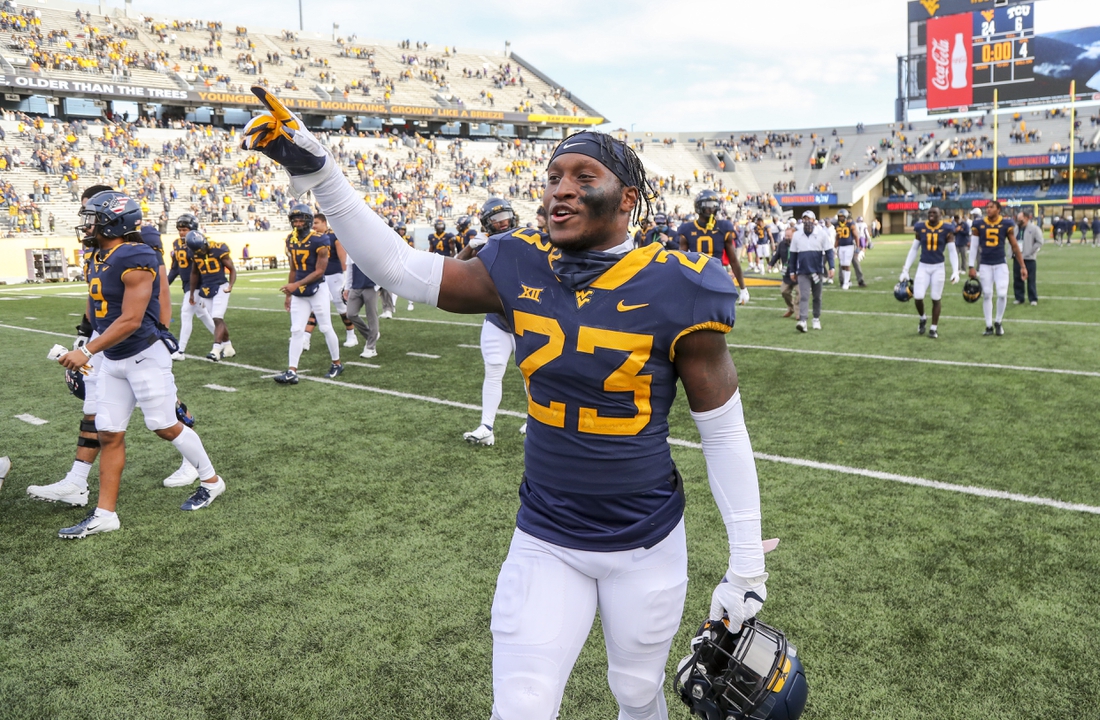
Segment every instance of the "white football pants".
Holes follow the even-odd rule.
[[[566,682],[591,629],[597,607],[600,612],[608,658],[608,684],[619,705],[619,720],[667,720],[668,712],[662,689],[670,646],[680,624],[687,587],[687,554],[683,519],[669,536],[653,547],[617,552],[596,552],[567,549],[532,537],[517,528],[498,579],[491,615],[493,639],[493,720],[552,720],[557,716]]]
[[[307,297],[292,295],[290,307],[291,323],[291,333],[289,353],[289,367],[297,368],[303,348],[306,334],[305,328],[311,313],[315,316],[317,324],[323,335],[332,360],[339,360],[339,340],[332,326],[329,306],[330,300],[328,288],[325,283],[320,283],[316,293]]]
[[[344,274],[325,275],[325,280],[331,299],[332,304],[339,315],[346,315],[347,311],[347,305],[343,299],[344,281]]]
[[[213,319],[224,319],[228,305],[230,294],[223,291],[221,285],[210,297],[206,297],[196,294],[196,307],[202,307],[205,312]]]
[[[101,356],[96,393],[95,410],[97,430],[107,432],[125,432],[135,406],[141,408],[147,428],[154,431],[172,427],[178,422],[175,411],[177,393],[172,370],[172,361],[164,344],[158,340],[138,354],[122,360],[113,360]]]
[[[936,301],[941,300],[945,281],[945,265],[941,263],[934,264],[918,263],[915,277],[913,290],[914,298],[918,300],[924,300],[927,291],[931,288],[931,300]]]
[[[982,263],[977,270],[982,291],[983,312],[987,328],[993,326],[993,290],[996,289],[997,301],[996,323],[1002,322],[1006,310],[1009,279],[1009,272],[1007,262],[991,265]]]
[[[180,314],[181,324],[179,340],[179,347],[181,352],[185,351],[193,330],[193,320],[196,314],[208,331],[213,335],[215,330],[214,324],[207,307],[201,301],[196,292],[196,302],[193,306],[189,300],[190,292],[184,294]]]
[[[481,424],[492,428],[502,399],[502,389],[503,379],[510,358],[515,352],[515,337],[487,320],[483,322],[480,339],[480,347],[483,360],[485,373],[482,390],[482,407]]]

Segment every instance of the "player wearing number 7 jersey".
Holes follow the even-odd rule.
[[[516,340],[516,358],[529,389],[529,418],[517,526],[498,580],[492,611],[494,719],[550,720],[556,717],[568,678],[599,608],[608,657],[608,680],[623,717],[633,720],[668,718],[662,690],[669,647],[678,629],[687,586],[683,483],[669,451],[667,415],[680,379],[699,430],[712,489],[728,531],[729,562],[712,597],[711,617],[738,626],[761,608],[766,596],[757,475],[725,334],[732,328],[738,292],[720,264],[697,254],[666,250],[656,244],[634,250],[626,229],[651,199],[644,168],[628,146],[606,134],[585,131],[569,137],[557,147],[548,166],[545,197],[549,234],[522,229],[491,238],[475,259],[464,261],[412,250],[365,204],[334,161],[292,113],[260,87],[254,90],[271,112],[253,119],[244,130],[244,146],[264,153],[288,169],[295,193],[311,190],[354,261],[379,283],[405,297],[462,313],[500,313],[509,320]]]

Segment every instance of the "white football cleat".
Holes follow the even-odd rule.
[[[812,329],[816,330],[820,330],[822,329],[821,324],[819,319],[815,318],[812,321]]]
[[[408,304],[407,310],[411,312],[414,308],[414,304],[411,300]]]
[[[236,352],[232,345],[231,341],[227,341],[222,347],[221,358],[230,358],[235,356]]]
[[[185,360],[185,355],[183,350],[180,350],[170,356],[173,361],[181,361]]]
[[[164,479],[162,483],[164,487],[180,487],[192,484],[200,478],[197,469],[186,460],[183,460],[181,466],[172,474]]]
[[[309,351],[311,342],[311,333],[306,332],[302,350],[304,351]]]
[[[10,471],[12,464],[9,457],[5,456],[0,458],[0,482],[4,479]]]
[[[358,346],[358,340],[356,336],[355,331],[348,331],[343,346],[349,348]]]
[[[489,446],[495,445],[495,437],[492,430],[484,424],[477,427],[474,431],[464,433],[463,437],[468,443]]]
[[[87,506],[89,493],[87,485],[70,480],[68,476],[62,480],[46,486],[28,486],[26,491],[32,498],[49,502],[60,502],[75,506]]]
[[[61,539],[80,539],[92,534],[114,531],[120,529],[120,523],[117,514],[112,513],[111,517],[98,517],[94,511],[74,526],[61,529],[58,534]]]
[[[378,353],[375,349],[368,348],[364,348],[363,352],[358,356],[361,358],[368,359],[372,358],[377,357]]]
[[[393,317],[393,315],[391,311],[387,310],[383,312],[379,315],[380,320],[381,319],[388,319]]]
[[[525,422],[519,429],[520,434],[525,435],[526,435],[527,429],[527,422]]]
[[[210,483],[204,482],[200,483],[198,489],[181,505],[181,510],[188,511],[194,511],[207,507],[219,496],[226,490],[226,485],[221,477],[218,476],[215,483]]]

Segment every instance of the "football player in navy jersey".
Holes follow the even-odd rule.
[[[456,233],[453,239],[456,255],[467,247],[472,239],[478,235],[477,230],[471,226],[471,218],[467,216],[460,216],[456,222]]]
[[[206,305],[198,303],[189,303],[192,262],[191,252],[186,245],[186,235],[192,231],[199,231],[199,222],[197,217],[190,213],[184,213],[177,218],[176,225],[178,237],[173,241],[171,269],[167,277],[169,283],[173,282],[176,277],[180,278],[184,299],[181,305],[180,322],[179,350],[172,355],[173,360],[180,361],[185,360],[185,354],[193,329],[193,321],[196,315],[213,337],[215,333],[215,324]]]
[[[855,257],[858,250],[858,233],[849,212],[842,208],[838,213],[836,224],[834,245],[837,255],[837,261],[841,268],[841,289],[845,290],[850,289],[851,268],[855,261]],[[861,287],[866,286],[861,274],[856,278]]]
[[[430,252],[446,256],[454,256],[453,234],[446,231],[446,223],[442,218],[438,218],[434,223],[433,232],[428,238],[429,248]]]
[[[328,285],[323,281],[325,269],[330,261],[330,249],[327,239],[312,231],[313,211],[307,204],[299,203],[292,206],[289,217],[292,228],[286,239],[286,250],[290,267],[288,283],[279,289],[286,295],[285,307],[291,316],[291,333],[288,370],[274,377],[276,383],[294,385],[298,383],[297,369],[306,335],[305,327],[311,314],[316,318],[330,353],[331,365],[325,377],[334,378],[344,371],[339,354],[339,340],[332,326],[329,311]]]
[[[73,539],[120,529],[116,506],[125,455],[125,432],[135,405],[140,407],[148,428],[177,447],[189,463],[198,468],[202,484],[182,506],[182,510],[198,510],[211,504],[225,489],[225,482],[217,475],[197,434],[178,420],[176,412],[176,391],[170,356],[160,330],[161,309],[156,281],[162,266],[152,249],[140,242],[141,209],[136,202],[120,192],[104,191],[90,198],[81,213],[85,244],[95,249],[89,273],[89,316],[93,318],[98,336],[58,360],[68,370],[80,371],[101,351],[95,425],[101,446],[99,495],[96,509],[77,525],[60,530],[59,537]]]
[[[743,305],[748,302],[749,296],[743,277],[742,271],[737,255],[737,232],[732,222],[716,218],[721,203],[719,197],[713,190],[704,190],[697,195],[694,202],[694,208],[697,215],[696,219],[682,224],[677,231],[680,250],[713,257],[721,264],[724,251],[740,291],[739,302]]]
[[[945,248],[949,254],[952,268],[951,283],[956,285],[959,273],[957,252],[955,244],[955,226],[942,220],[941,210],[935,206],[928,210],[928,221],[918,221],[915,227],[915,238],[908,254],[899,280],[906,283],[909,279],[909,268],[919,254],[920,259],[913,285],[913,295],[919,318],[918,334],[924,335],[927,327],[929,338],[938,339],[938,325],[941,309],[941,301],[945,278]],[[930,328],[925,312],[924,296],[931,289],[932,307],[932,320]]]
[[[482,391],[481,422],[474,430],[463,434],[464,439],[471,444],[490,446],[495,444],[495,420],[503,394],[503,379],[509,359],[515,352],[515,339],[507,319],[496,313],[490,313],[485,316],[479,342],[484,368]],[[477,236],[457,258],[467,260],[476,256],[489,237],[513,231],[518,228],[518,219],[510,202],[491,197],[483,206],[480,218],[484,234]],[[520,428],[521,433],[526,433],[526,422]]]
[[[214,342],[207,359],[214,361],[232,357],[236,354],[229,337],[229,331],[224,319],[231,293],[236,280],[236,271],[228,246],[224,243],[212,241],[197,231],[192,231],[184,238],[192,256],[190,290],[185,302],[192,305],[201,303],[213,319],[215,326]],[[230,275],[227,280],[226,273],[227,269]]]
[[[557,716],[566,683],[599,609],[609,666],[607,677],[623,720],[667,719],[663,687],[669,647],[680,623],[687,585],[683,482],[671,459],[667,415],[680,380],[700,433],[712,491],[727,527],[730,560],[712,597],[710,617],[737,627],[759,610],[767,596],[756,469],[743,414],[736,373],[724,336],[733,326],[738,293],[722,266],[699,254],[665,250],[656,244],[634,250],[627,229],[652,196],[642,164],[628,146],[608,135],[585,130],[561,141],[550,158],[543,204],[548,213],[549,234],[523,229],[492,237],[475,259],[464,261],[410,250],[363,201],[325,149],[275,97],[258,87],[253,89],[270,111],[251,120],[243,134],[244,148],[258,150],[288,169],[294,193],[312,192],[357,264],[397,293],[453,312],[502,314],[515,336],[517,361],[529,388],[528,429],[516,531],[500,574],[492,609],[494,717],[499,720],[550,720]]]
[[[1015,236],[1016,226],[1012,219],[1001,216],[1001,206],[998,200],[992,200],[987,204],[985,217],[972,223],[969,253],[969,278],[978,277],[982,287],[983,312],[986,323],[985,336],[995,335],[1004,336],[1003,320],[1008,298],[1009,272],[1007,262],[1006,247],[1010,246],[1014,256],[1021,268],[1021,279],[1027,280],[1027,271]],[[997,311],[995,320],[993,316],[993,292],[995,288],[997,297]]]
[[[345,274],[347,267],[346,254],[337,237],[331,232],[326,219],[322,212],[314,215],[312,226],[313,231],[327,240],[330,248],[329,262],[326,268],[324,278],[329,290],[331,301],[345,327],[346,335],[343,347],[355,347],[358,343],[355,333],[355,327],[347,313],[347,306],[344,298]],[[317,325],[316,317],[312,312],[306,326],[306,336],[303,350],[310,350],[310,338]]]

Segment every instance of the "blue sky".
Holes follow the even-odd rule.
[[[896,55],[905,51],[906,3],[902,0],[850,0],[846,3],[797,0],[746,2],[739,0],[564,0],[539,4],[518,0],[371,2],[351,0],[304,0],[305,30],[331,32],[332,22],[339,22],[341,34],[384,40],[410,39],[463,48],[502,49],[506,39],[517,53],[604,114],[617,127],[656,131],[681,131],[789,128],[892,121],[896,84]],[[298,3],[294,0],[228,3],[223,0],[190,0],[185,4],[160,0],[134,0],[134,10],[167,15],[207,19],[221,19],[228,30],[237,25],[298,29]],[[1100,24],[1100,3],[1093,0],[1042,0],[1035,5],[1037,33]]]

